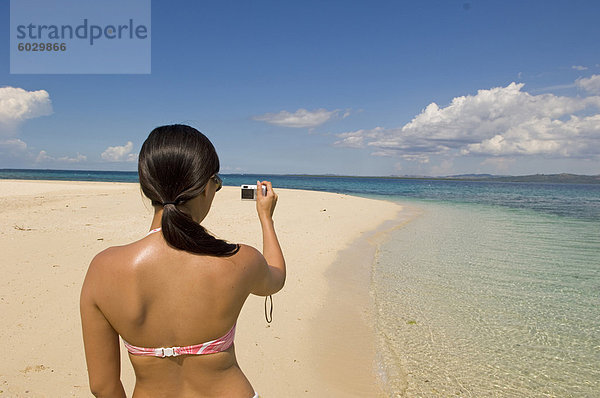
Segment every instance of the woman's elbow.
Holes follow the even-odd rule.
[[[126,397],[124,389],[120,381],[117,383],[94,383],[90,382],[90,390],[93,396],[97,398],[112,398],[116,397],[118,398],[122,398]]]
[[[272,287],[274,291],[270,294],[274,294],[282,290],[285,285],[286,275],[286,273],[281,271],[275,275],[274,276],[272,283]]]

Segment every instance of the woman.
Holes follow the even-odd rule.
[[[138,172],[142,192],[153,202],[154,216],[148,234],[139,240],[124,246],[111,247],[96,255],[90,264],[82,289],[80,303],[85,351],[91,391],[97,397],[125,397],[120,377],[119,335],[124,339],[136,376],[134,397],[259,397],[237,364],[233,342],[237,318],[248,295],[268,296],[280,290],[284,285],[286,273],[285,261],[275,233],[272,216],[278,199],[269,181],[256,182],[267,186],[266,195],[258,188],[256,206],[263,234],[263,255],[253,247],[228,243],[209,234],[200,224],[207,215],[215,194],[221,187],[218,156],[211,142],[196,129],[183,125],[172,125],[155,128],[144,143],[139,154]]]

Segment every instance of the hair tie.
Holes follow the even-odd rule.
[[[177,204],[176,201],[172,201],[174,202],[166,202],[162,203],[163,207],[169,204],[177,205],[175,204]]]

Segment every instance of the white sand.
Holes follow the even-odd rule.
[[[78,300],[82,281],[88,265],[95,254],[109,246],[122,245],[141,238],[148,230],[153,210],[147,199],[143,199],[138,184],[121,183],[0,180],[0,248],[2,255],[0,263],[0,340],[5,348],[0,363],[0,397],[89,397],[89,393],[79,318]],[[250,297],[241,313],[236,336],[236,351],[240,365],[261,397],[335,396],[378,396],[373,368],[374,358],[372,345],[368,331],[367,318],[359,315],[367,310],[368,297],[352,297],[353,290],[345,291],[348,281],[344,271],[329,272],[340,250],[356,244],[362,234],[374,229],[383,222],[395,218],[401,207],[393,203],[330,193],[275,188],[279,198],[274,220],[288,267],[287,287],[274,297],[274,322],[268,326],[264,320],[263,297]],[[225,186],[216,196],[212,209],[203,225],[216,235],[230,241],[250,244],[262,250],[262,242],[254,202],[239,200],[239,188]],[[122,379],[129,397],[136,381],[124,347],[122,353]],[[346,325],[336,324],[325,315],[331,310],[348,315],[359,333]],[[351,270],[370,270],[369,256],[357,256]],[[350,385],[361,387],[350,392],[343,381],[348,374],[356,379]],[[349,344],[358,344],[366,347],[354,354]],[[325,348],[322,341],[338,342]]]

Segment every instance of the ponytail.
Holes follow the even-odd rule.
[[[174,205],[167,205],[163,207],[162,221],[162,232],[165,239],[170,245],[178,249],[194,253],[211,255],[216,256],[229,256],[234,254],[239,250],[239,246],[217,238],[212,235],[201,225],[196,222],[187,214],[182,211]]]

